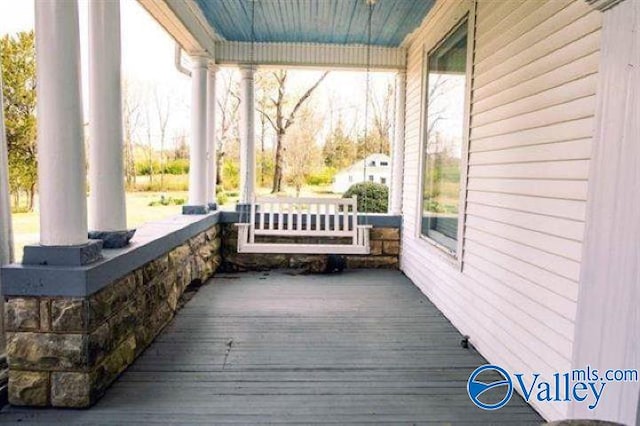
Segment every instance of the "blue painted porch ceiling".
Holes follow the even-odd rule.
[[[218,34],[229,41],[251,41],[251,27],[252,5],[255,4],[255,42],[297,42],[347,44],[367,44],[367,32],[368,6],[365,0],[195,0],[209,23]],[[372,33],[371,40],[373,45],[398,47],[407,35],[417,28],[432,6],[435,0],[378,0],[375,5],[372,17]]]

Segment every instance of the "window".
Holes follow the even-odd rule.
[[[351,183],[353,182],[353,177],[354,176],[350,175],[348,177],[348,182]]]
[[[383,177],[380,179],[380,183],[384,185],[386,185],[387,179]]]
[[[380,166],[387,166],[390,164],[386,161],[381,161],[380,164]]]
[[[457,251],[457,239],[462,158],[465,124],[465,112],[467,73],[467,26],[465,22],[443,41],[441,45],[428,55],[427,69],[426,130],[424,144],[422,212],[421,234],[453,253]]]
[[[374,175],[369,175],[369,180],[370,182],[374,182]]]

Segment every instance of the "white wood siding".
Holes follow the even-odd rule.
[[[463,333],[470,335],[472,342],[487,359],[512,371],[549,373],[571,369],[577,294],[582,252],[588,172],[593,132],[599,56],[601,15],[581,0],[522,1],[472,0],[440,0],[417,31],[407,39],[407,86],[402,269]],[[461,272],[456,261],[419,237],[422,126],[423,108],[424,55],[444,37],[467,13],[475,14],[475,44],[473,69],[466,212]],[[568,414],[566,405],[537,404],[536,408],[548,419],[564,418]]]

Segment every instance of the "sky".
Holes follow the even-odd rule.
[[[122,74],[123,78],[143,100],[143,107],[150,111],[151,122],[155,121],[155,97],[168,103],[171,112],[169,116],[168,133],[170,139],[189,134],[190,88],[190,79],[176,70],[174,66],[174,41],[135,0],[121,0]],[[344,123],[363,122],[366,78],[363,72],[339,71],[332,71],[313,96],[316,105],[320,111],[327,111],[330,103],[334,105],[334,121],[341,115]],[[34,26],[34,0],[0,0],[0,35],[32,30]],[[79,0],[79,12],[83,83],[83,97],[85,108],[85,117],[88,103],[87,77],[88,63],[87,40],[88,24],[88,0]],[[320,72],[295,70],[290,73],[290,81],[294,91],[303,91],[318,78]],[[382,90],[389,81],[393,82],[393,75],[388,73],[371,73],[371,87]],[[327,118],[322,137],[326,134],[331,125]],[[223,72],[235,72],[233,69],[224,69]],[[155,129],[157,125],[153,123],[151,127]]]

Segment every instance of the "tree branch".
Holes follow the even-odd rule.
[[[295,115],[312,93],[321,83],[325,79],[329,73],[329,71],[325,71],[322,75],[316,82],[314,85],[312,85],[298,101],[289,115],[284,126],[285,130],[290,127],[293,123]]]
[[[278,129],[276,125],[272,120],[267,113],[262,110],[258,108],[256,108],[256,112],[257,111],[264,117],[268,120],[270,124],[277,133]]]

